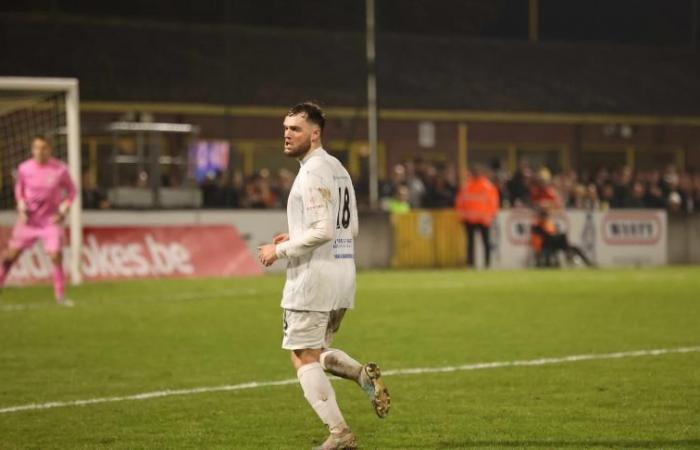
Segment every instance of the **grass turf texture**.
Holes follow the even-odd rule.
[[[49,287],[9,288],[0,296],[0,408],[17,405],[127,395],[152,391],[294,378],[287,356],[281,349],[281,312],[278,306],[283,277],[274,276],[252,279],[166,280],[90,284],[68,291],[77,304],[73,310],[53,306]],[[335,344],[360,360],[377,360],[384,369],[426,367],[700,345],[700,267],[633,270],[488,272],[447,271],[371,272],[358,275],[357,309],[346,316]],[[394,407],[388,420],[377,420],[361,390],[347,381],[333,381],[341,407],[363,448],[700,448],[700,352],[540,366],[387,377]],[[225,448],[309,448],[325,438],[326,432],[306,402],[297,384],[253,389],[0,414],[0,448],[116,448],[120,449]]]

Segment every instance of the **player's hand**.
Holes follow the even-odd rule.
[[[26,211],[22,209],[18,210],[18,221],[20,224],[24,224],[27,223],[28,219],[28,216]]]
[[[266,244],[258,247],[258,256],[261,263],[266,267],[268,267],[274,263],[277,259],[276,248],[276,244]]]
[[[58,213],[51,218],[52,223],[57,224],[62,224],[65,218],[64,214],[60,213]]]
[[[282,233],[277,235],[273,238],[273,244],[278,244],[289,240],[289,235],[286,233]]]

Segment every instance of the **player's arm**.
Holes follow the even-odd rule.
[[[62,173],[60,185],[63,189],[65,194],[64,198],[59,206],[58,213],[54,220],[55,223],[59,223],[64,220],[77,194],[76,188],[70,176],[69,172],[66,170]]]
[[[309,253],[320,246],[333,239],[334,234],[332,192],[331,187],[332,174],[327,174],[320,172],[310,172],[302,191],[304,212],[307,228],[305,232],[299,236],[276,245],[276,257],[281,258],[299,257]]]
[[[290,258],[304,256],[320,246],[333,239],[334,235],[331,193],[329,178],[315,173],[310,173],[309,178],[302,189],[304,213],[306,220],[306,231],[299,236],[277,244],[266,245],[259,248],[259,256],[262,263],[268,267],[278,259]]]
[[[289,240],[289,236],[288,233],[281,233],[274,236],[272,243],[274,244],[278,244],[286,241]]]
[[[297,238],[280,243],[275,248],[275,252],[278,259],[303,256],[311,252],[318,247],[333,239],[334,233],[331,219],[330,221],[331,213],[326,216],[312,222],[306,232]]]
[[[15,184],[15,188],[14,192],[16,201],[16,206],[20,222],[22,223],[26,222],[28,217],[27,212],[27,207],[25,195],[25,186],[21,170],[18,170]]]

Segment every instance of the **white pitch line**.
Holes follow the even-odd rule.
[[[429,368],[412,368],[383,371],[384,376],[401,376],[416,375],[428,373],[442,373],[511,367],[527,367],[597,360],[616,359],[647,356],[656,356],[668,354],[676,354],[700,352],[700,346],[674,348],[643,350],[598,354],[586,354],[524,360],[475,363],[456,366],[450,366]],[[128,401],[144,400],[158,398],[216,392],[235,391],[274,386],[282,386],[299,383],[297,378],[274,381],[250,382],[240,384],[156,391],[125,396],[96,398],[81,400],[47,402],[49,403],[36,403],[0,408],[0,414],[14,413],[23,411],[51,409],[56,408]]]
[[[259,290],[252,288],[242,289],[216,291],[201,293],[203,292],[184,292],[177,294],[168,295],[167,297],[145,297],[135,300],[147,303],[156,303],[164,301],[167,302],[217,299],[218,297],[245,296],[255,295],[259,294]],[[47,303],[16,303],[0,304],[0,312],[7,313],[48,308],[56,306],[53,302]],[[111,302],[118,302],[130,300],[134,298],[124,299],[110,299]],[[79,301],[80,306],[92,304],[89,302]]]
[[[23,311],[33,309],[38,309],[47,307],[47,305],[41,304],[0,304],[0,312],[12,312]]]

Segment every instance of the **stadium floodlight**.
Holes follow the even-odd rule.
[[[45,135],[51,139],[54,149],[54,156],[66,162],[78,193],[71,209],[69,218],[70,240],[70,270],[72,283],[78,285],[81,281],[80,260],[82,243],[81,167],[80,125],[79,110],[79,84],[77,79],[69,78],[0,77],[0,204],[4,208],[14,207],[13,191],[11,187],[14,183],[13,172],[21,161],[29,157],[29,140],[36,135]]]

